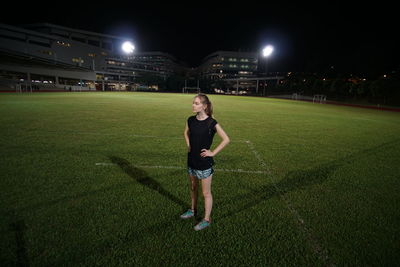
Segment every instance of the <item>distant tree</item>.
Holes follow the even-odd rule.
[[[346,98],[349,94],[349,87],[346,81],[343,77],[337,77],[336,79],[332,80],[332,82],[330,84],[329,92],[331,95],[332,96],[339,100],[342,100]]]
[[[373,98],[377,103],[385,105],[400,105],[400,82],[398,79],[394,78],[379,78],[371,83],[370,89],[370,93]]]
[[[322,94],[324,90],[324,82],[323,80],[319,78],[315,78],[312,85],[312,95],[318,94]]]
[[[366,97],[368,93],[368,89],[369,83],[365,81],[363,81],[359,83],[356,86],[356,94],[358,98],[362,98]]]
[[[358,94],[358,89],[359,85],[355,83],[351,83],[351,81],[348,86],[348,97],[355,99],[357,98]]]

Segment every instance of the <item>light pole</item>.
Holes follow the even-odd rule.
[[[268,76],[267,63],[267,59],[272,53],[274,49],[272,45],[267,45],[263,50],[263,56],[265,59],[265,70],[266,76]]]
[[[122,45],[121,47],[123,51],[127,56],[128,61],[130,61],[129,55],[130,55],[134,52],[135,48],[135,46],[129,41],[125,41]],[[120,79],[120,75],[118,80],[119,80],[118,84],[119,88],[117,89],[121,90]],[[128,77],[128,79],[129,81],[127,82],[129,89],[131,84],[130,82],[130,77]],[[124,84],[126,91],[126,84]],[[134,80],[134,76],[133,74],[133,78]]]

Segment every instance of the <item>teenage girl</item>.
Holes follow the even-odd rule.
[[[191,199],[191,208],[181,215],[182,219],[191,218],[197,214],[197,205],[199,180],[201,181],[202,191],[204,199],[205,211],[204,218],[193,228],[197,231],[210,226],[211,221],[210,217],[213,203],[213,199],[211,191],[211,184],[214,171],[212,167],[214,163],[213,157],[219,153],[219,152],[231,141],[220,125],[212,116],[213,111],[213,107],[208,97],[204,94],[197,94],[193,100],[192,107],[192,111],[197,114],[188,118],[184,132],[185,139],[188,149],[188,172],[190,181]],[[210,149],[216,132],[222,139],[221,143],[212,151]]]

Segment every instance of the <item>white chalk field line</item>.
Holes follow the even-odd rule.
[[[134,137],[137,138],[141,138],[162,139],[173,139],[185,141],[184,140],[183,134],[182,137],[172,136],[161,136],[149,135],[131,134],[127,134],[123,135],[110,133],[87,132],[73,131],[46,131],[47,133],[54,134],[66,133],[66,134],[87,135],[108,136]],[[238,143],[247,143],[245,142],[247,141],[238,139],[236,140],[232,140],[229,142]]]
[[[306,225],[304,219],[300,215],[298,211],[294,208],[290,201],[286,198],[284,194],[279,194],[280,198],[282,199],[289,210],[293,215],[298,222],[300,226],[300,228],[307,236],[315,253],[322,259],[323,259],[328,266],[335,266],[330,259],[327,250],[322,247],[320,243],[310,229]],[[281,191],[277,184],[273,181],[272,177],[272,173],[270,169],[255,148],[253,144],[250,140],[245,141],[249,148],[253,153],[259,162],[260,165],[266,170],[267,174],[278,193]]]
[[[266,171],[254,170],[233,169],[226,169],[214,168],[215,171],[225,172],[240,173],[259,174],[267,174],[267,172]],[[185,167],[173,166],[152,165],[133,165],[134,167],[141,168],[160,169],[179,169],[183,170],[187,169]],[[94,164],[97,166],[116,166],[119,165],[115,163],[99,162]]]

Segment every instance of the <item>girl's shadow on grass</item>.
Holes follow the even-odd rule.
[[[25,238],[27,227],[25,223],[25,220],[21,218],[17,218],[17,217],[14,212],[13,217],[13,222],[8,226],[10,226],[10,230],[15,233],[16,249],[16,266],[29,266],[29,259],[26,246],[26,238]]]
[[[179,199],[163,188],[157,181],[152,178],[143,170],[138,168],[131,164],[126,160],[122,158],[115,156],[109,156],[112,163],[116,164],[127,174],[136,181],[146,187],[158,193],[167,199],[173,202],[182,207],[182,209],[187,209],[188,205],[183,201]]]
[[[375,155],[379,152],[394,147],[400,143],[400,140],[397,139],[392,141],[381,144],[349,155],[343,158],[340,158],[324,164],[319,165],[314,168],[306,170],[298,170],[287,173],[283,179],[276,183],[272,181],[269,183],[264,185],[257,189],[250,188],[250,192],[235,197],[225,202],[221,203],[220,207],[229,210],[218,218],[226,218],[256,206],[262,202],[276,196],[282,196],[290,192],[303,189],[315,185],[324,183],[339,168],[346,164],[353,162],[355,162],[361,158],[369,157],[371,155]],[[233,203],[237,206],[231,210],[229,206]]]

